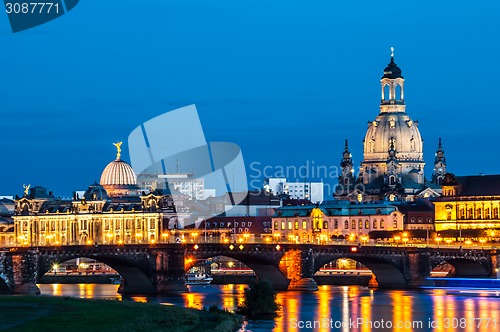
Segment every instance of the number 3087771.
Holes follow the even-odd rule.
[[[23,3],[5,3],[6,11],[7,14],[50,14],[59,13],[59,3],[47,2],[27,2]]]

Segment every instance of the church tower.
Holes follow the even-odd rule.
[[[437,185],[441,186],[444,178],[447,173],[446,168],[446,159],[444,155],[444,151],[442,147],[442,142],[440,137],[439,139],[438,148],[436,151],[435,155],[434,168],[434,172],[432,178],[432,182]]]
[[[348,141],[346,138],[345,142],[345,146],[340,164],[341,169],[342,173],[338,180],[342,186],[347,187],[354,184],[355,181],[353,164],[351,151],[350,153],[348,145]]]
[[[392,47],[390,62],[384,70],[380,80],[381,88],[381,94],[380,111],[375,120],[369,122],[364,142],[363,161],[361,165],[362,175],[359,180],[363,183],[367,195],[372,199],[379,199],[392,194],[401,197],[411,196],[422,190],[425,181],[424,177],[423,142],[418,127],[418,123],[412,120],[406,112],[405,95],[405,80],[402,75],[402,71],[397,65],[394,58],[394,50]]]

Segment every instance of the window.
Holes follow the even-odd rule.
[[[377,221],[376,218],[373,222],[373,229],[377,229]]]
[[[484,217],[485,219],[489,219],[491,218],[490,213],[490,208],[486,208],[485,210]]]
[[[355,220],[352,220],[352,229],[355,229],[356,228],[356,224]]]
[[[410,223],[415,223],[415,218],[413,217],[410,218]]]
[[[423,218],[421,217],[418,218],[418,223],[422,223],[423,222]]]
[[[365,220],[365,229],[369,229],[369,221],[367,220]]]
[[[224,222],[221,222],[220,225],[221,228],[224,227]]]
[[[447,210],[446,213],[446,220],[451,220],[452,218],[452,214],[451,210]]]
[[[242,222],[242,227],[245,227],[245,222]]]
[[[305,230],[307,229],[307,223],[304,219],[302,222],[302,229]]]
[[[397,220],[393,220],[393,229],[397,229],[398,227],[398,225]]]
[[[238,222],[235,222],[234,225],[234,227],[238,227],[239,226]]]
[[[380,222],[380,227],[381,229],[385,228],[385,222],[386,221],[382,220]]]
[[[358,221],[358,229],[362,229],[363,227],[363,223],[361,219]]]
[[[283,220],[281,223],[281,230],[285,230],[285,223]]]
[[[276,220],[274,223],[274,230],[278,230],[278,223]]]
[[[288,230],[292,230],[292,221],[288,221]]]
[[[253,222],[248,222],[247,225],[249,227],[251,227],[252,223]]]
[[[494,219],[498,219],[498,207],[494,207],[493,210],[493,217]]]
[[[297,230],[299,229],[299,222],[297,221],[295,221],[294,225],[294,229]]]
[[[481,208],[477,208],[476,211],[476,219],[482,219],[482,210]]]
[[[348,229],[349,228],[348,224],[348,220],[345,220],[345,227],[343,228]]]
[[[323,229],[328,229],[328,222],[327,221],[323,221]]]
[[[432,223],[432,220],[429,216],[427,219],[427,223]]]
[[[336,218],[334,221],[334,229],[338,229],[338,221]]]

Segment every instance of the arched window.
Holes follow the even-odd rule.
[[[299,222],[297,221],[295,221],[294,225],[294,229],[297,230],[299,229]]]
[[[396,183],[396,179],[394,175],[391,175],[389,178],[389,185],[395,185]]]
[[[422,223],[423,222],[423,218],[421,217],[418,218],[418,223]]]
[[[494,207],[493,210],[493,217],[494,219],[498,219],[498,207]]]
[[[377,220],[375,220],[377,219],[373,220],[373,229],[377,229]]]
[[[278,223],[276,220],[274,223],[274,230],[278,230]]]
[[[390,86],[386,84],[386,85],[383,86],[383,100],[386,101],[390,100]]]
[[[323,221],[323,229],[328,229],[328,222],[327,221]]]
[[[396,84],[395,97],[396,100],[400,100],[404,99],[402,97],[402,88],[400,84]]]

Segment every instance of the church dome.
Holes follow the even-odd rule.
[[[394,61],[394,57],[391,57],[391,60],[387,67],[384,70],[384,74],[382,77],[382,79],[386,78],[393,79],[399,78],[403,78],[401,70]]]
[[[376,119],[370,123],[364,141],[364,162],[386,162],[388,157],[388,152],[391,148],[392,143],[398,160],[419,161],[423,161],[423,142],[417,126],[406,113],[400,112],[391,113],[387,112],[383,112],[378,115]]]
[[[121,146],[122,142],[114,143],[114,144],[117,149],[117,154],[116,159],[108,164],[103,171],[99,183],[106,191],[109,197],[135,196],[139,193],[139,189],[137,185],[137,177],[131,166],[120,158],[121,154]]]
[[[105,186],[122,186],[137,185],[137,179],[135,174],[132,168],[129,164],[125,162],[120,159],[116,159],[107,165],[102,173],[100,180],[100,185]]]

